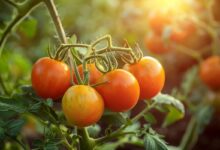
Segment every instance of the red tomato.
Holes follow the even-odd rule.
[[[213,89],[220,89],[220,77],[219,79],[220,75],[220,56],[212,56],[208,58],[204,61],[202,63],[200,66],[200,77],[203,82],[209,87]]]
[[[159,61],[152,57],[146,56],[148,57],[143,57],[138,63],[130,65],[131,64],[126,64],[124,67],[124,69],[130,72],[135,76],[139,83],[140,87],[140,98],[143,99],[149,99],[153,97],[159,93],[162,89],[164,85],[165,81],[165,75],[164,70],[162,66],[159,62]]]
[[[64,63],[53,59],[51,59],[47,57],[42,57],[44,58],[40,58],[34,65],[32,69],[32,76],[31,74],[32,80],[32,84],[33,88],[37,94],[38,95],[43,98],[48,98],[57,99],[61,97],[70,86],[71,80],[69,67]]]
[[[120,69],[116,69],[104,75],[99,81],[100,82],[106,82],[106,83],[101,85],[96,88],[98,92],[102,95],[106,107],[115,112],[121,112],[129,110],[133,108],[136,104],[138,102],[140,91],[139,85],[137,81],[134,76],[130,73],[124,70]]]
[[[95,84],[96,84],[98,80],[102,75],[102,73],[96,68],[95,64],[87,64],[87,66],[89,73],[90,77],[89,81],[90,85]],[[83,78],[83,66],[81,65],[79,65],[78,68],[79,73],[81,77],[82,80]],[[78,84],[75,74],[73,74],[73,79],[76,84]]]
[[[155,54],[162,54],[166,53],[171,49],[169,44],[168,43],[166,44],[161,37],[155,34],[151,34],[147,36],[146,35],[145,41],[145,45],[147,49],[150,49],[148,50]]]
[[[83,85],[76,85],[69,88],[64,95],[62,101],[62,108],[65,116],[69,123],[70,123],[79,127],[83,127],[91,125],[97,122],[101,117],[103,113],[104,109],[104,103],[102,98],[98,92],[93,88],[89,86]]]
[[[149,25],[153,31],[157,34],[161,35],[163,32],[164,28],[168,25],[170,25],[172,21],[171,20],[170,14],[169,12],[165,12],[155,11],[157,12],[152,12],[149,16],[148,21]]]

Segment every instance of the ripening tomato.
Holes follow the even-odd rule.
[[[135,76],[139,83],[140,87],[140,98],[143,99],[149,99],[153,97],[159,93],[162,89],[164,85],[165,81],[165,73],[163,68],[159,61],[152,57],[148,56],[144,57],[137,63],[135,64],[126,64],[124,67],[124,69],[130,72]]]
[[[116,69],[107,73],[100,78],[99,82],[107,82],[103,84],[96,87],[97,91],[101,94],[104,100],[105,106],[112,111],[117,112],[121,112],[129,110],[133,108],[136,104],[138,102],[140,91],[139,85],[137,81],[134,76],[130,73],[124,70],[120,69]]]
[[[87,64],[87,68],[89,72],[89,81],[90,85],[95,84],[96,84],[98,80],[102,75],[102,73],[96,68],[95,64]],[[78,70],[82,80],[83,78],[83,68],[82,64],[78,66]],[[78,84],[75,74],[73,74],[73,79],[76,84]]]
[[[79,127],[83,127],[91,125],[97,122],[101,117],[103,113],[104,109],[104,103],[102,98],[98,92],[93,88],[89,86],[83,85],[77,85],[70,87],[65,93],[62,100],[62,109],[66,118],[68,122]]]
[[[174,41],[175,42],[180,43],[184,41],[188,38],[193,34],[195,33],[196,29],[195,24],[191,21],[184,21],[183,23],[182,21],[180,25],[179,23],[177,28],[173,27],[175,28],[172,28],[171,36],[170,34],[170,40]]]
[[[169,43],[165,43],[162,38],[162,37],[155,34],[148,34],[150,35],[146,36],[145,41],[145,45],[148,50],[155,54],[162,54],[166,53],[171,49]]]
[[[212,56],[210,57],[205,60],[204,60],[200,66],[200,77],[203,82],[209,87],[213,89],[220,89],[220,56]]]
[[[34,65],[32,69],[32,74],[31,76],[32,80],[32,84],[33,88],[37,94],[38,95],[43,98],[51,98],[55,100],[61,97],[62,97],[66,90],[70,87],[71,79],[70,75],[70,71],[68,67],[65,63],[52,59],[48,57],[42,57],[44,58],[40,58]]]
[[[166,12],[157,11],[150,13],[150,14],[148,18],[148,23],[152,30],[157,34],[161,35],[166,26],[170,25],[172,21],[171,20],[172,17],[169,16],[171,15],[170,12]]]

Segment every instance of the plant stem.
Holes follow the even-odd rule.
[[[152,103],[151,105],[147,107],[139,113],[134,117],[130,120],[133,122],[134,122],[138,121],[142,116],[143,118],[143,115],[147,113],[147,112],[153,108],[154,108],[154,107],[156,103]]]
[[[104,143],[104,142],[112,140],[114,138],[128,134],[134,134],[134,132],[122,132],[126,127],[130,125],[130,123],[128,123],[124,125],[118,129],[111,133],[95,140],[97,145]],[[131,120],[132,124],[133,123],[137,121],[147,112],[153,108],[154,108],[154,107],[156,103],[152,103],[151,105],[143,110],[134,117]]]
[[[18,8],[18,5],[14,2],[10,0],[3,0],[12,6],[16,8]]]
[[[197,131],[198,133],[197,123],[196,119],[193,117],[192,117],[189,124],[187,129],[184,135],[179,147],[180,147],[181,150],[188,150],[192,149],[194,145],[197,138],[198,138],[198,134]]]
[[[56,30],[58,34],[59,38],[61,41],[61,43],[67,44],[67,39],[65,35],[65,34],[61,21],[59,17],[58,12],[55,5],[53,0],[44,0],[45,3],[47,7],[52,18],[56,28]]]
[[[80,149],[81,150],[93,150],[95,146],[95,142],[94,139],[90,138],[88,132],[86,128],[79,128],[77,129],[77,133],[80,137],[81,136],[79,141]]]
[[[17,5],[18,14],[16,16],[9,24],[5,29],[2,34],[2,36],[0,40],[0,55],[1,57],[1,52],[6,42],[11,31],[24,20],[27,15],[38,6],[41,2],[41,0],[31,0],[26,2],[21,5]]]

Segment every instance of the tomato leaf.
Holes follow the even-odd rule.
[[[145,134],[144,139],[144,146],[146,150],[168,150],[168,148],[165,141],[161,138],[162,137],[154,132],[153,130],[153,133],[151,129],[149,132]]]
[[[126,123],[127,121],[125,117],[120,113],[111,112],[109,111],[105,111],[103,117],[102,116],[102,121],[109,125],[115,126],[117,127],[121,126],[121,125]]]
[[[144,115],[144,119],[151,124],[155,124],[157,121],[155,117],[154,117],[152,113],[148,112],[148,113]]]
[[[171,96],[166,94],[160,94],[162,93],[158,94],[155,98],[154,96],[153,100],[156,104],[156,109],[157,107],[158,106],[164,109],[168,110],[168,113],[164,121],[163,126],[167,126],[171,124],[184,117],[185,111],[183,104],[178,100]]]
[[[10,121],[6,123],[5,127],[8,135],[12,136],[13,137],[17,136],[20,132],[22,128],[25,123],[25,120],[23,119],[18,119],[14,120],[10,120]]]

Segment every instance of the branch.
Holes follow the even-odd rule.
[[[27,15],[38,6],[41,2],[41,0],[31,0],[29,1],[28,1],[21,5],[17,5],[18,14],[16,16],[5,29],[3,32],[2,36],[0,40],[0,54],[1,56],[2,49],[3,49],[6,42],[11,31],[24,20]]]
[[[67,42],[67,38],[66,38],[64,30],[60,19],[56,8],[53,0],[44,0],[45,3],[47,7],[52,18],[56,28],[56,30],[59,36],[59,40],[60,39],[62,43],[66,44]]]
[[[14,2],[10,0],[5,0],[3,1],[10,5],[16,8],[20,7]]]

